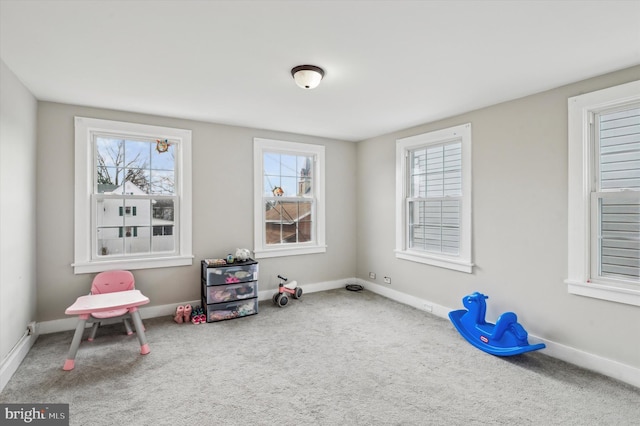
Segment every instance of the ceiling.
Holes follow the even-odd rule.
[[[0,0],[0,57],[38,100],[98,107],[354,141],[358,141],[505,101],[620,69],[640,64],[640,1],[225,1],[116,1]],[[317,89],[304,91],[296,86],[289,71],[301,63],[324,67],[325,78]]]

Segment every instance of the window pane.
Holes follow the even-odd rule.
[[[270,245],[277,244],[283,244],[300,243],[312,241],[312,207],[313,203],[310,201],[284,201],[272,200],[265,201],[265,236],[266,244]]]
[[[97,181],[97,193],[117,193],[117,189],[119,188],[119,193],[122,194],[122,188],[120,184],[124,181],[124,171],[122,168],[110,167],[98,167],[96,179]]]
[[[304,196],[312,196],[312,171],[313,157],[309,156],[298,156],[276,153],[265,153],[263,161],[264,173],[263,186],[264,196],[283,196],[287,197]]]
[[[150,253],[150,227],[126,226],[125,229],[124,241],[125,251],[126,254],[143,254]]]
[[[410,165],[411,180],[410,197],[421,198],[426,197],[426,150],[425,148],[411,151],[410,158]]]
[[[462,159],[461,142],[417,149],[410,152],[410,198],[436,198],[448,196],[462,196]]]
[[[123,190],[124,193],[130,195],[144,195],[150,193],[150,173],[148,169],[129,168],[125,168],[125,184]]]
[[[175,194],[175,176],[173,171],[163,170],[151,170],[151,184],[150,193],[155,194]]]
[[[297,196],[313,196],[313,187],[312,181],[313,171],[313,158],[309,156],[298,156],[297,159],[298,183]]]
[[[97,249],[96,256],[120,256],[132,254],[143,254],[152,252],[174,252],[176,248],[176,242],[174,232],[174,219],[175,199],[129,198],[116,198],[96,199]]]
[[[122,227],[97,227],[97,256],[117,256],[122,255],[124,248],[124,239],[121,237]]]
[[[124,217],[125,213],[124,204],[124,199],[120,198],[114,199],[110,198],[108,199],[98,199],[96,202],[96,223],[98,227],[110,227],[114,226],[116,227],[124,225]]]
[[[131,140],[113,139],[106,137],[96,137],[96,173],[95,180],[98,193],[151,194],[175,194],[175,143],[163,140]]]
[[[409,201],[409,247],[412,248],[431,252],[451,254],[458,254],[460,247],[460,202],[457,200],[448,200],[444,201]]]
[[[152,201],[149,199],[142,199],[137,198],[133,199],[125,199],[125,226],[149,226],[151,218],[151,205]]]
[[[152,240],[152,250],[154,253],[161,252],[173,252],[175,249],[175,239],[173,235],[174,226],[155,226],[153,231],[154,233]]]
[[[171,252],[176,249],[174,231],[174,219],[175,203],[173,199],[161,199],[155,201],[153,205],[153,216],[152,221],[153,227],[152,248],[153,252]]]
[[[124,175],[123,168],[124,140],[101,137],[95,137],[95,156],[96,165],[95,174],[95,182],[99,193],[108,192],[112,192],[122,184]]]
[[[599,198],[599,207],[600,231],[598,238],[600,275],[604,277],[617,277],[640,282],[640,196],[636,199],[625,199],[613,197]]]
[[[150,175],[149,171],[151,143],[147,142],[126,140],[124,146],[124,153],[125,181],[130,183],[125,185],[124,193],[137,195],[142,194],[148,194],[150,190]]]
[[[620,111],[597,115],[599,127],[598,136],[599,146],[599,186],[601,190],[634,189],[640,189],[640,106]]]
[[[175,143],[171,143],[170,141],[166,141],[166,146],[164,141],[160,140],[152,144],[151,155],[151,162],[150,166],[152,170],[156,170],[175,171]]]

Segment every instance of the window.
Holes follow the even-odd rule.
[[[468,273],[472,272],[471,245],[471,123],[450,128],[423,134],[398,140],[396,146],[396,257],[403,259],[447,268]]]
[[[191,265],[191,174],[191,131],[80,117],[75,118],[75,261],[73,265],[75,273],[89,273],[118,268],[129,269]]]
[[[568,271],[569,275],[566,281],[570,293],[640,306],[640,81],[626,84],[570,98],[568,102],[569,116],[569,177],[568,186],[569,194]]]
[[[324,173],[324,146],[262,139],[256,138],[254,142],[254,218],[255,257],[260,258],[325,252]]]

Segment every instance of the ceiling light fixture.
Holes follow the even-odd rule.
[[[290,71],[296,83],[300,88],[307,89],[313,89],[318,86],[324,75],[324,70],[319,67],[311,65],[301,65],[295,67]]]

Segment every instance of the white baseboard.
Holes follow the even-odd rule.
[[[150,306],[141,306],[139,310],[142,319],[173,315],[177,306],[189,304],[196,306],[201,304],[200,300],[188,301],[164,305]],[[46,334],[64,331],[74,330],[77,324],[77,317],[71,315],[70,317],[61,319],[46,321],[38,323],[38,329],[40,334]],[[348,283],[355,282],[355,279],[343,279],[339,280],[301,285],[304,293],[311,293],[344,287]],[[272,296],[277,290],[273,289],[269,290],[259,291],[258,296],[258,301],[270,300]]]
[[[142,319],[173,315],[176,312],[176,306],[190,304],[193,306],[201,304],[200,300],[194,300],[185,302],[163,305],[144,307],[145,306],[139,308],[140,315]],[[75,330],[77,323],[77,317],[73,316],[69,316],[71,317],[55,320],[46,321],[38,323],[38,329],[40,334],[47,334],[71,330]],[[87,324],[87,328],[91,326],[91,324]]]
[[[596,372],[640,388],[640,369],[568,346],[557,343],[529,333],[530,343],[545,342],[546,348],[542,350],[547,355],[586,369]],[[426,300],[418,298],[366,280],[358,279],[358,283],[368,290],[393,300],[433,314],[439,317],[449,320],[448,313],[455,309],[442,306]]]
[[[640,388],[640,369],[570,347],[530,334],[530,341],[534,343],[543,342],[546,346],[544,354],[599,373]],[[350,283],[356,283],[361,285],[369,291],[448,320],[448,314],[453,308],[446,307],[384,286],[361,279],[350,278],[324,282],[301,285],[304,294],[330,290],[344,287]],[[142,319],[173,315],[177,306],[183,304],[200,305],[200,300],[186,302],[139,308]],[[75,317],[42,322],[38,324],[38,333],[45,334],[75,329],[77,322]],[[12,363],[19,359],[13,371],[8,375],[7,382],[36,339],[30,339],[25,342],[21,342],[21,349],[13,351],[16,355]],[[272,289],[258,292],[258,299],[262,301],[271,299],[276,290]],[[5,364],[3,360],[0,391],[5,384]],[[6,367],[7,372],[14,367]]]
[[[354,277],[350,279],[343,279],[332,281],[300,285],[303,291],[303,295],[305,294],[317,292],[330,290],[339,288],[343,288],[349,283],[353,283],[356,281]],[[261,301],[270,300],[277,291],[277,289],[271,289],[269,290],[259,291],[258,299]]]
[[[25,333],[18,342],[1,362],[0,367],[0,392],[2,391],[22,362],[37,339],[38,336],[37,331],[33,334]]]

